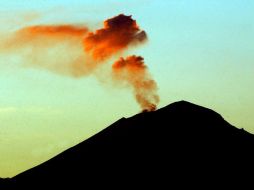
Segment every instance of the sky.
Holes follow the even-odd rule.
[[[104,0],[60,0],[14,0],[0,2],[0,41],[13,32],[27,26],[46,24],[78,24],[85,25],[92,30],[102,27],[104,20],[120,14],[131,15],[137,22],[140,28],[146,31],[149,39],[145,44],[128,49],[125,55],[133,54],[142,56],[153,78],[157,82],[160,99],[159,108],[180,100],[185,100],[214,110],[219,113],[229,122],[233,125],[254,133],[254,92],[253,88],[254,78],[254,0],[213,0],[209,1],[197,0],[132,0],[128,1]],[[94,75],[82,78],[74,78],[52,73],[46,70],[22,67],[23,59],[0,51],[0,177],[11,177],[45,161],[66,149],[84,140],[122,117],[129,117],[140,112],[140,108],[134,99],[130,90],[125,88],[115,88],[108,84],[105,78],[100,80]],[[60,59],[61,54],[56,54],[56,59]]]

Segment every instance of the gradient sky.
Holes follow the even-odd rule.
[[[128,1],[98,0],[24,0],[13,0],[0,2],[0,34],[5,34],[16,30],[22,27],[37,24],[57,24],[62,23],[86,24],[92,29],[102,26],[102,21],[122,13],[134,16],[141,28],[147,32],[149,39],[147,44],[128,50],[128,54],[134,54],[143,56],[154,78],[158,83],[161,100],[159,108],[178,100],[186,100],[215,110],[233,125],[254,133],[254,86],[254,0],[213,0],[209,1],[199,0],[132,0]],[[102,85],[103,81],[98,81],[93,76],[80,79],[75,79],[53,74],[43,70],[26,69],[18,67],[22,60],[0,53],[0,177],[11,177],[52,157],[65,149],[78,143],[122,117],[127,117],[140,112],[139,108],[132,96],[131,90],[114,88]],[[5,37],[1,35],[0,39]]]

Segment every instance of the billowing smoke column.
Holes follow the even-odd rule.
[[[149,73],[148,72],[147,67],[144,63],[144,59],[140,56],[136,56],[135,55],[125,58],[127,59],[121,58],[112,65],[114,79],[122,83],[126,83],[132,87],[136,98],[136,100],[140,105],[143,111],[152,111],[156,110],[156,106],[159,101],[159,98],[157,94],[157,86],[155,81],[151,79],[151,77]]]
[[[146,33],[140,29],[135,20],[128,16],[121,14],[105,21],[102,29],[99,29],[94,32],[90,32],[87,27],[71,25],[42,25],[26,27],[18,31],[7,40],[0,45],[0,51],[21,54],[25,60],[26,66],[45,69],[55,73],[75,77],[80,77],[92,74],[96,71],[103,72],[108,72],[108,69],[102,69],[101,65],[108,65],[108,60],[120,56],[122,52],[128,48],[137,45],[146,41],[147,37]],[[142,57],[133,55],[126,58],[121,58],[110,67],[113,83],[111,84],[119,83],[132,88],[134,94],[136,99],[143,111],[154,111],[159,100],[157,93],[157,85],[150,75]]]

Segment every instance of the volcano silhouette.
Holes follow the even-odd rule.
[[[201,107],[185,101],[180,101],[153,112],[141,113],[129,118],[122,118],[97,134],[77,145],[61,153],[55,157],[47,161],[8,180],[1,180],[6,182],[6,185],[31,188],[40,187],[48,188],[54,186],[59,186],[86,187],[90,186],[97,187],[110,187],[120,185],[118,189],[127,185],[131,186],[137,183],[142,186],[147,187],[151,184],[164,185],[169,185],[175,178],[184,179],[194,175],[197,171],[200,175],[205,175],[213,171],[217,171],[217,175],[224,171],[228,172],[236,169],[248,164],[248,158],[250,158],[254,149],[254,135],[251,134],[241,129],[236,128],[227,122],[217,113],[209,109]]]

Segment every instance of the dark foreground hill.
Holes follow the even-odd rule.
[[[92,189],[90,187],[114,187],[118,189],[123,189],[123,187],[135,187],[139,186],[148,187],[151,185],[162,186],[170,186],[176,179],[181,180],[183,184],[186,179],[196,178],[198,179],[216,177],[230,174],[235,175],[242,175],[236,172],[243,168],[247,169],[254,161],[251,160],[254,149],[254,135],[250,134],[242,129],[238,129],[226,122],[220,115],[213,111],[184,101],[180,101],[170,105],[154,112],[141,113],[130,118],[122,118],[107,128],[85,141],[67,150],[53,158],[38,166],[22,173],[9,180],[5,181],[5,185],[35,189],[39,187],[49,188],[53,186],[56,187],[69,186],[73,189]]]

